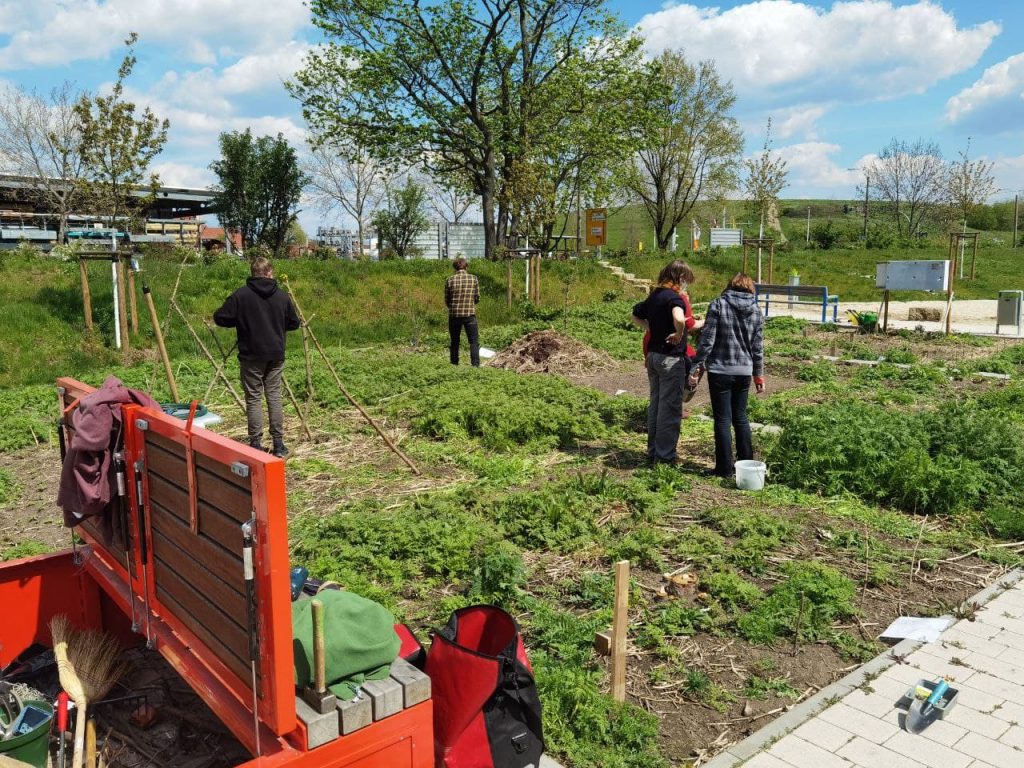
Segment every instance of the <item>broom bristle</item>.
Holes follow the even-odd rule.
[[[116,640],[104,633],[93,630],[80,631],[73,629],[66,616],[58,616],[51,623],[55,656],[58,663],[58,671],[62,687],[79,706],[103,698],[126,670],[126,665],[121,659],[121,650]]]

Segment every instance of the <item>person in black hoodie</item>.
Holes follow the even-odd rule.
[[[689,380],[691,387],[697,385],[702,367],[706,369],[713,414],[716,462],[713,474],[724,477],[732,476],[734,468],[730,427],[735,430],[737,460],[749,460],[753,458],[752,439],[747,410],[749,391],[752,380],[759,395],[765,388],[763,354],[763,319],[755,297],[753,280],[748,276],[739,272],[730,281],[725,291],[710,304]]]
[[[265,395],[269,412],[270,432],[273,441],[272,454],[281,457],[288,455],[283,438],[282,384],[285,354],[285,333],[299,329],[301,324],[294,305],[286,293],[278,289],[271,262],[262,256],[251,262],[251,276],[245,285],[234,292],[214,314],[213,319],[218,326],[236,329],[242,386],[245,391],[249,442],[252,447],[262,450],[263,417],[261,401]]]

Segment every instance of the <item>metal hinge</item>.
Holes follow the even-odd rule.
[[[149,428],[149,421],[142,419],[137,419],[135,423],[137,429],[141,431],[147,431]]]
[[[230,464],[231,471],[238,476],[244,478],[248,478],[250,474],[250,467],[242,462],[237,461]]]

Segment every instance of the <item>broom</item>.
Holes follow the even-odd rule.
[[[55,656],[61,685],[75,703],[77,708],[73,768],[83,768],[87,717],[86,710],[89,702],[102,699],[126,670],[126,664],[120,660],[121,649],[113,638],[101,632],[91,630],[81,631],[75,629],[66,616],[53,617],[50,625]]]

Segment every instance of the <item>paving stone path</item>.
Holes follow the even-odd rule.
[[[880,768],[1024,768],[1024,582],[1016,572],[971,600],[980,605],[972,617],[953,622],[937,642],[928,644],[906,641],[866,665],[706,764],[705,768]],[[944,720],[935,722],[920,735],[912,735],[901,728],[905,711],[897,706],[904,693],[921,678],[933,679],[948,676],[951,686],[960,690],[958,702]]]

